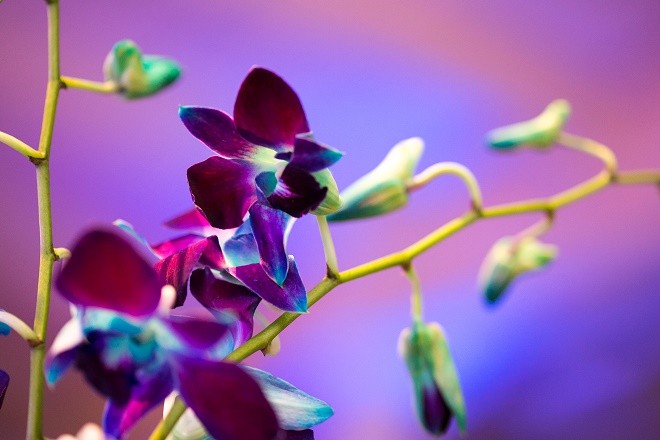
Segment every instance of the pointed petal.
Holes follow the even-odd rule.
[[[289,215],[282,211],[272,208],[266,204],[257,202],[249,209],[252,230],[259,252],[262,267],[269,277],[281,286],[286,278],[288,271],[288,259],[285,247],[287,238],[293,219]]]
[[[160,261],[155,265],[155,269],[164,284],[170,284],[175,287],[177,294],[177,298],[173,307],[178,307],[184,304],[187,293],[188,280],[194,268],[196,267],[207,257],[205,262],[213,265],[213,267],[219,267],[224,265],[224,259],[217,237],[213,236],[197,242],[172,255]]]
[[[343,153],[330,147],[318,143],[309,136],[303,135],[298,135],[295,140],[294,145],[294,150],[291,159],[289,163],[297,167],[305,170],[309,172],[315,172],[327,168],[342,158]]]
[[[156,274],[149,264],[138,254],[128,242],[113,233],[101,230],[94,230],[83,236],[74,247],[70,258],[57,279],[56,285],[61,294],[68,300],[74,304],[108,309],[134,316],[143,316],[152,313],[158,305],[161,285]]]
[[[185,230],[202,229],[210,226],[209,222],[199,209],[195,208],[169,220],[164,223],[165,226],[172,229],[181,229]]]
[[[299,217],[317,208],[324,199],[327,192],[327,188],[322,188],[313,176],[307,172],[294,166],[288,165],[284,170],[273,193],[267,197],[272,207],[283,211],[294,217]]]
[[[234,108],[234,116],[236,125],[243,135],[254,142],[267,145],[280,150],[290,150],[294,143],[295,136],[300,133],[306,133],[310,131],[300,100],[291,87],[281,78],[271,71],[257,67],[252,69],[242,83],[238,93]]]
[[[152,247],[155,254],[162,259],[184,250],[196,242],[203,241],[205,237],[195,234],[187,234],[157,244],[153,244]]]
[[[228,325],[211,319],[207,319],[179,316],[171,316],[154,321],[152,328],[159,346],[175,353],[202,358],[222,360],[233,348],[233,338]]]
[[[243,138],[235,126],[231,117],[222,111],[210,108],[187,106],[182,106],[179,110],[179,115],[184,124],[193,135],[222,157],[228,159],[256,160],[272,158],[274,154],[271,150],[252,143]]]
[[[226,269],[227,271],[235,277],[247,287],[262,298],[282,310],[301,313],[307,311],[307,302],[306,291],[300,277],[293,257],[289,255],[289,269],[287,277],[281,287],[274,282],[265,272],[260,264],[255,264]]]
[[[208,432],[213,438],[239,440],[272,440],[278,433],[278,424],[276,416],[257,383],[237,365],[223,362],[214,362],[178,356],[173,363],[178,379],[180,393],[184,400],[195,413]]]
[[[287,382],[265,371],[245,366],[243,368],[256,380],[276,413],[281,427],[286,430],[298,430],[307,429],[323,422],[333,415],[333,409],[324,402],[306,393]]]
[[[80,321],[76,316],[65,324],[57,335],[48,354],[45,369],[46,381],[50,386],[54,385],[69,368],[74,365],[77,358],[77,352],[78,348],[85,340]]]
[[[202,162],[196,164],[188,169],[188,179],[194,203],[203,211],[212,226],[222,229],[227,229],[236,227],[243,223],[243,219],[249,208],[256,200],[256,189],[255,178],[261,169],[246,162],[232,161],[217,156],[213,156]]]
[[[8,374],[4,371],[0,369],[0,408],[1,410],[2,406],[7,389],[9,385],[10,378]]]
[[[122,219],[118,219],[112,222],[112,224],[120,229],[143,246],[146,250],[147,249],[157,257],[159,256],[154,252],[150,243],[140,234],[136,231],[132,224]]]
[[[232,328],[236,346],[241,345],[252,336],[253,328],[253,316],[261,298],[244,286],[232,283],[215,277],[209,268],[194,271],[190,281],[190,289],[192,294],[201,304],[212,312],[223,323],[228,315],[235,319]]]
[[[164,400],[174,387],[174,382],[171,370],[167,362],[153,368],[139,372],[138,377],[139,382],[132,388],[130,398],[126,403],[118,403],[110,399],[106,405],[103,420],[103,431],[112,438],[121,439],[126,432],[133,427],[138,420],[157,405]]]

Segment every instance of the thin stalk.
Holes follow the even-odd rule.
[[[316,216],[321,237],[326,262],[328,278],[336,278],[339,272],[338,267],[338,263],[335,249],[326,216],[318,215],[320,216]]]
[[[483,204],[481,191],[477,181],[473,173],[468,168],[461,164],[453,162],[441,162],[430,166],[412,178],[411,182],[407,186],[409,193],[421,188],[442,175],[452,174],[458,176],[464,183],[468,190],[473,208],[478,211],[482,208]]]
[[[62,76],[61,81],[64,88],[73,88],[100,93],[104,93],[109,94],[116,93],[119,89],[118,85],[113,81],[108,81],[102,82],[94,81],[72,77]]]
[[[396,266],[409,267],[413,259],[450,236],[464,229],[471,224],[481,219],[543,211],[549,214],[544,223],[551,223],[554,213],[562,207],[590,195],[606,186],[616,182],[611,178],[616,168],[616,159],[612,162],[600,148],[597,155],[591,145],[585,148],[575,148],[584,152],[601,158],[606,164],[606,169],[594,177],[570,189],[548,198],[533,199],[481,208],[473,206],[473,209],[447,223],[401,251],[384,256],[339,273],[336,279],[326,277],[308,293],[308,306],[310,307],[340,284],[370,275]],[[226,361],[240,362],[252,354],[262,349],[301,315],[285,311],[273,322],[227,356]],[[164,440],[171,430],[163,430],[162,426],[173,426],[186,408],[182,402],[177,410],[168,413],[149,440]],[[660,171],[651,170],[640,173],[633,172],[619,173],[632,183],[657,183],[660,179]],[[540,230],[548,226],[535,225]],[[605,173],[609,178],[603,183]]]
[[[59,58],[59,0],[48,0],[47,5],[48,27],[48,82],[38,151],[43,157],[34,160],[37,177],[37,192],[39,219],[40,252],[36,307],[34,322],[34,331],[41,342],[45,342],[49,311],[53,266],[57,258],[53,247],[49,157],[58,98],[61,85]],[[45,344],[41,344],[32,348],[30,364],[30,382],[27,433],[25,437],[29,440],[43,440],[42,424],[43,414],[44,375]]]
[[[16,316],[4,310],[0,310],[0,321],[8,326],[13,330],[27,342],[30,346],[34,346],[43,343],[38,338],[36,334],[31,327],[30,327],[22,320]]]
[[[419,278],[412,264],[404,265],[403,268],[411,284],[411,316],[414,322],[423,322],[423,308],[421,286]]]
[[[660,185],[660,171],[656,170],[639,170],[637,171],[633,171],[619,172],[614,175],[612,179],[614,183],[621,184],[655,184]]]
[[[12,148],[24,156],[29,159],[42,159],[43,155],[41,153],[22,141],[15,137],[7,133],[0,131],[0,142]]]

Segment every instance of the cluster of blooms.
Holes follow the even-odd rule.
[[[254,312],[262,299],[284,311],[305,312],[307,308],[306,292],[292,256],[286,253],[286,240],[294,219],[310,212],[328,214],[340,206],[335,182],[326,168],[341,158],[342,154],[313,140],[298,96],[280,77],[267,70],[254,67],[243,82],[236,101],[233,118],[218,109],[182,106],[179,114],[186,127],[216,154],[188,169],[188,179],[196,208],[166,223],[184,233],[164,243],[150,245],[123,220],[116,224],[134,238],[133,244],[113,231],[93,230],[84,235],[72,249],[71,257],[56,280],[57,290],[75,307],[74,316],[61,330],[52,347],[47,366],[47,381],[53,385],[72,365],[81,370],[90,384],[108,399],[102,429],[111,438],[119,439],[147,412],[176,390],[213,438],[242,439],[313,438],[310,428],[333,415],[330,406],[265,372],[222,361],[226,356],[252,336]],[[171,309],[183,305],[188,292],[214,315],[206,319],[176,315]],[[138,242],[146,245],[155,261],[149,262],[132,246]]]

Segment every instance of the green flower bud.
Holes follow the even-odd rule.
[[[177,63],[167,58],[157,56],[143,55],[137,45],[132,40],[123,40],[116,43],[105,59],[103,67],[105,81],[112,81],[116,83],[120,94],[130,99],[138,98],[154,94],[171,84],[180,76],[181,70]]]
[[[321,187],[328,187],[327,193],[325,198],[317,208],[311,212],[315,215],[329,215],[339,210],[342,206],[342,202],[336,182],[331,172],[328,168],[326,168],[312,174]]]
[[[522,273],[542,268],[548,264],[555,258],[558,252],[556,246],[543,243],[534,237],[530,236],[521,239],[514,237],[505,237],[497,241],[491,249],[482,264],[479,276],[479,282],[487,302],[493,304],[499,300],[511,282]]]
[[[355,182],[342,192],[341,197],[343,204],[341,209],[328,217],[329,221],[339,221],[370,217],[387,213],[402,207],[408,202],[408,184],[412,178],[416,167],[424,148],[423,139],[415,137],[401,141],[391,149],[380,164],[373,170]]]
[[[530,145],[535,147],[544,148],[549,146],[555,142],[560,134],[570,114],[571,109],[569,104],[566,100],[558,99],[549,104],[541,114],[530,120],[495,129],[489,132],[486,137],[488,143],[491,147],[499,149],[512,149],[521,145]]]
[[[466,427],[466,413],[464,400],[453,359],[450,353],[445,335],[439,324],[415,322],[411,328],[404,329],[399,338],[399,353],[405,360],[412,378],[414,387],[417,412],[421,423],[428,432],[437,435],[443,434],[447,429],[452,416],[455,417],[460,431],[465,433]]]

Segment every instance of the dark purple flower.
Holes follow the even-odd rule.
[[[4,371],[0,369],[0,408],[1,410],[2,406],[7,389],[9,385],[10,378],[8,374]]]
[[[174,295],[173,289],[165,287],[161,298],[161,283],[157,274],[125,240],[110,232],[98,230],[84,235],[73,249],[71,258],[58,278],[56,284],[61,294],[78,308],[76,316],[64,326],[53,345],[47,369],[47,381],[53,385],[71,365],[79,368],[95,389],[108,398],[104,419],[104,430],[109,436],[119,439],[145,414],[176,388],[188,405],[198,414],[216,413],[214,419],[199,416],[211,435],[222,439],[229,432],[236,439],[272,439],[280,429],[274,412],[257,383],[237,365],[220,362],[235,346],[227,325],[219,322],[169,315],[169,307]]]
[[[327,168],[341,158],[342,153],[316,142],[313,138],[299,98],[290,86],[281,78],[269,70],[256,67],[250,71],[240,87],[234,108],[234,120],[225,112],[211,108],[188,106],[180,108],[179,114],[188,130],[217,154],[189,168],[188,179],[194,202],[203,212],[212,226],[222,229],[235,228],[242,224],[246,214],[262,194],[272,207],[297,218],[312,211],[325,215],[338,209],[340,204],[335,182]]]

